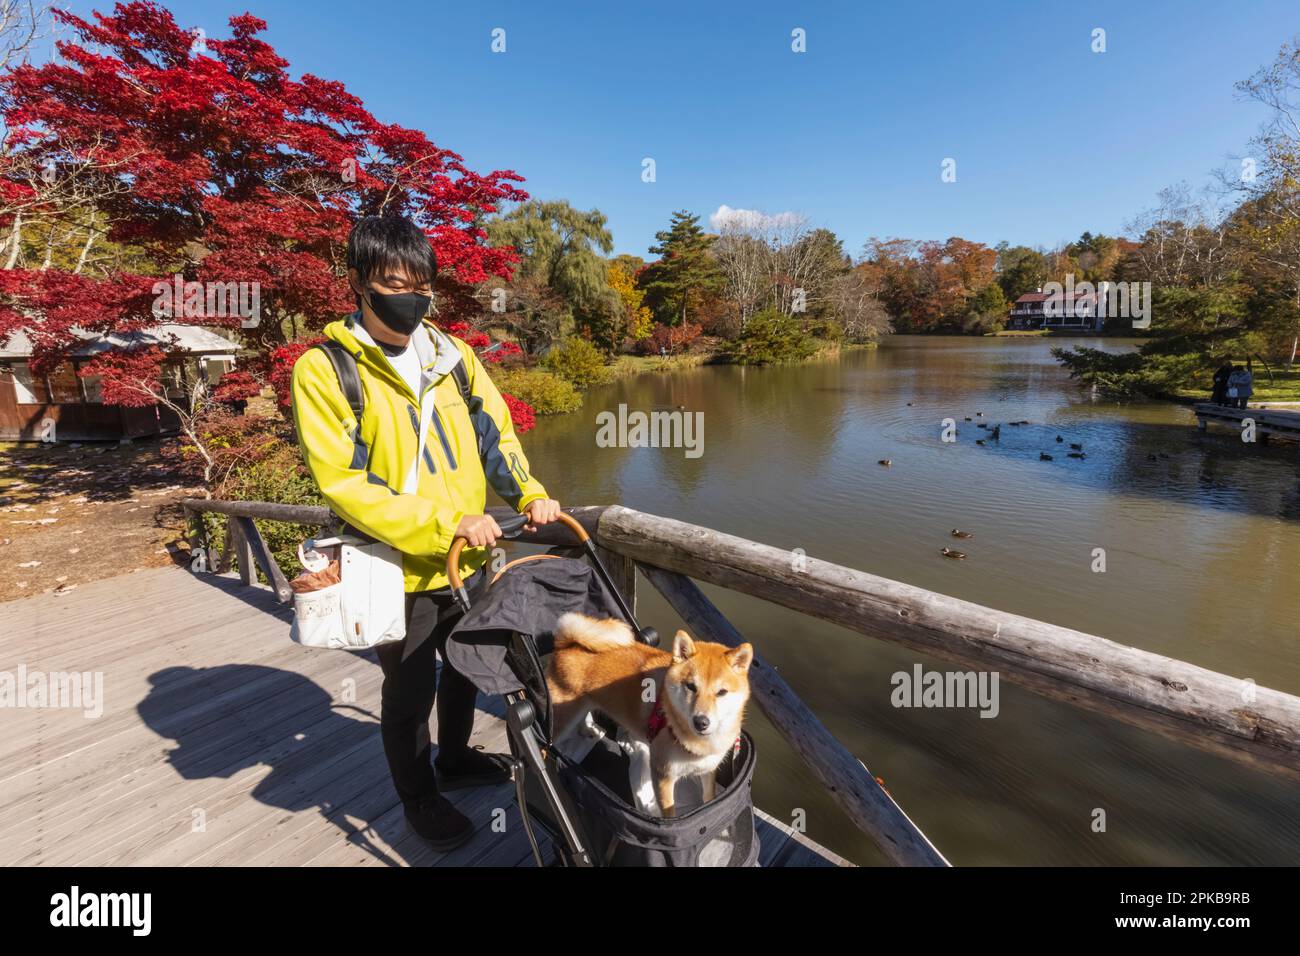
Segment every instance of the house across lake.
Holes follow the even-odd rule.
[[[93,357],[106,349],[156,346],[167,351],[169,357],[162,367],[169,396],[184,397],[196,376],[202,374],[214,383],[235,364],[239,345],[207,328],[176,324],[164,324],[130,333],[84,334],[84,343],[73,351],[71,358],[51,374],[38,376],[31,370],[32,342],[21,330],[0,343],[0,441],[51,441],[112,440],[141,437],[173,431],[179,426],[175,415],[164,406],[127,407],[102,403],[99,376],[82,376],[77,373]]]
[[[1006,326],[1007,330],[1056,330],[1094,333],[1102,331],[1107,314],[1106,283],[1101,283],[1102,288],[1095,290],[1086,289],[1082,290],[1066,289],[1053,292],[1044,292],[1041,287],[1036,292],[1023,294],[1012,305]]]

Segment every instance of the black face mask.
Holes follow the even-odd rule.
[[[392,330],[402,335],[411,335],[418,328],[429,309],[432,300],[430,296],[414,293],[380,293],[368,288],[368,302],[377,317]]]

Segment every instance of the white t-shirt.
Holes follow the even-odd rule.
[[[415,346],[414,336],[409,340],[405,349],[397,355],[389,354],[390,346],[380,344],[371,337],[362,324],[358,322],[352,329],[354,335],[362,342],[378,347],[393,368],[408,385],[416,397],[420,397],[421,361]]]
[[[418,398],[420,394],[421,362],[412,340],[399,355],[392,355],[385,351],[385,356],[398,374],[409,386],[413,394]]]

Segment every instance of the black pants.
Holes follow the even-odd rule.
[[[472,729],[477,690],[471,682],[447,664],[444,650],[448,634],[462,615],[448,589],[406,594],[406,639],[377,647],[376,651],[384,677],[381,694],[381,737],[396,791],[404,804],[414,808],[421,799],[437,794],[437,784],[431,761],[432,748],[428,722],[436,700],[439,753],[456,756],[467,748]],[[487,575],[481,570],[464,581],[473,600]],[[437,676],[435,651],[443,656],[441,676]]]

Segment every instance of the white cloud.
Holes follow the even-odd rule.
[[[799,224],[804,218],[795,212],[782,212],[771,216],[759,210],[736,209],[723,204],[709,218],[709,222],[714,231],[720,232],[729,227],[750,231],[765,231]]]

